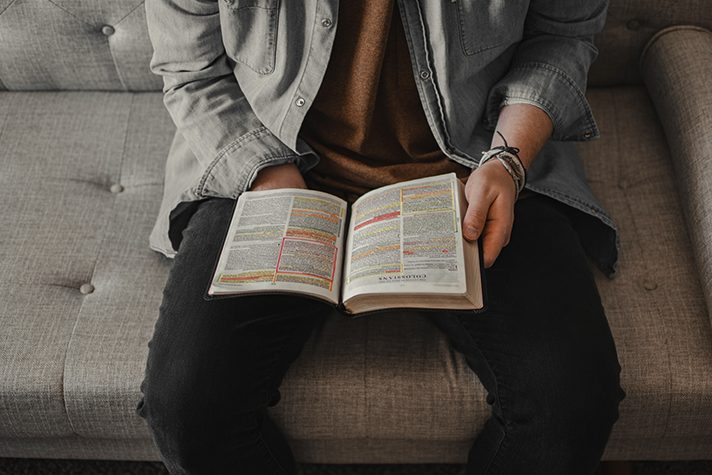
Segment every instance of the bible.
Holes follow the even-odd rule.
[[[465,240],[462,234],[462,223],[467,207],[463,184],[453,172],[442,175],[407,181],[374,189],[362,195],[349,206],[345,200],[324,192],[304,189],[281,189],[244,192],[239,196],[209,283],[204,295],[205,300],[246,295],[272,293],[294,293],[327,301],[352,317],[389,309],[445,309],[480,313],[486,309],[486,289],[481,242]]]

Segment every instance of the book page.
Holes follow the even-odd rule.
[[[308,293],[338,303],[341,281],[341,267],[347,203],[342,199],[319,191],[299,189],[279,189],[242,193],[238,200],[209,294],[275,291],[288,291]]]
[[[453,173],[383,187],[366,193],[353,204],[351,222],[346,248],[344,301],[357,294],[370,293],[437,293],[462,294],[466,291],[464,256],[461,229],[461,198],[457,176]]]

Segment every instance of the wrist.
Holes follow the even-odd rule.
[[[306,188],[306,184],[298,167],[295,163],[285,163],[276,165],[270,165],[259,170],[252,184],[249,189],[253,191],[264,189],[287,188]]]
[[[526,169],[519,156],[519,148],[515,147],[509,145],[503,135],[497,131],[505,145],[495,146],[486,151],[482,151],[482,156],[478,164],[478,168],[487,162],[493,160],[499,161],[501,165],[511,177],[514,183],[516,194],[515,200],[524,188],[526,183],[527,177]]]

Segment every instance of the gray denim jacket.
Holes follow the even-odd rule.
[[[293,161],[306,174],[320,158],[299,135],[300,126],[319,89],[331,52],[337,25],[338,0],[147,0],[145,4],[149,35],[154,48],[150,69],[164,79],[164,103],[178,129],[167,158],[163,201],[148,245],[168,257],[174,257],[189,209],[199,200],[214,196],[235,198],[249,187],[260,168]],[[449,158],[472,169],[490,144],[501,106],[522,101],[542,108],[554,122],[553,134],[528,171],[527,189],[550,196],[585,213],[589,221],[580,237],[588,254],[609,278],[616,273],[619,244],[617,228],[590,189],[574,142],[595,139],[600,135],[585,95],[588,69],[598,54],[592,37],[604,27],[608,0],[397,0],[397,14],[401,15],[419,95],[429,124],[439,146]]]

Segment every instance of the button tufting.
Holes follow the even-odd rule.
[[[102,34],[106,36],[110,36],[114,34],[115,32],[115,28],[110,25],[103,25],[101,29]]]
[[[657,287],[657,283],[654,281],[649,279],[645,279],[643,282],[643,285],[646,290],[651,291],[656,289]]]
[[[119,193],[123,191],[124,191],[124,186],[118,183],[115,183],[110,186],[110,191],[113,193]]]
[[[88,294],[93,292],[96,288],[90,283],[85,283],[81,285],[79,289],[80,293],[84,294]]]
[[[637,30],[640,28],[641,24],[640,20],[636,19],[630,19],[626,24],[627,29],[632,30]]]

